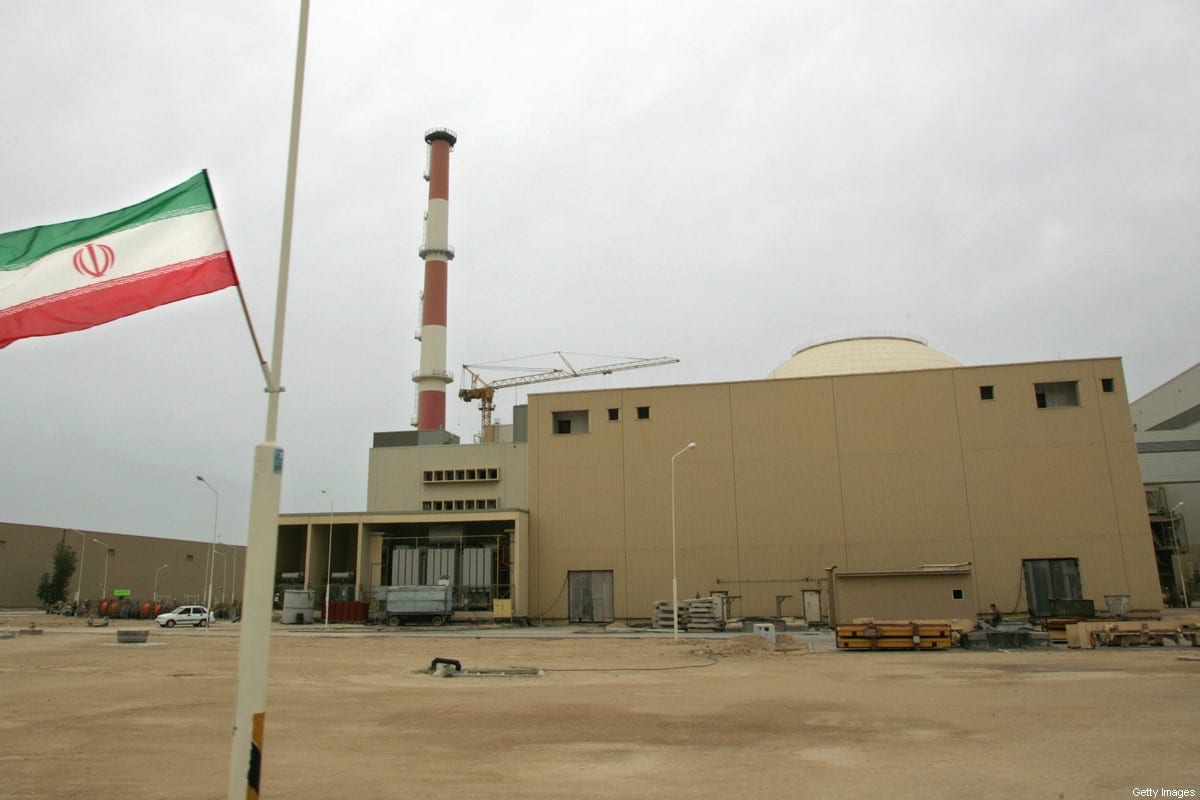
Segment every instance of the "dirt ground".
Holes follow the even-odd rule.
[[[428,632],[287,626],[273,632],[262,790],[263,798],[913,798],[1130,798],[1141,788],[1200,791],[1200,649],[1179,647],[1005,652],[838,652],[829,636],[788,635],[775,650],[756,637],[672,640],[669,634],[638,638],[593,628]],[[90,629],[80,620],[36,615],[0,617],[0,634],[36,622],[46,633],[0,639],[0,798],[223,799],[235,689],[238,626],[220,622],[211,630],[161,630],[148,622],[119,623],[121,628],[152,627],[145,645],[117,644],[117,624]],[[539,675],[438,677],[425,672],[434,656],[459,659],[466,670],[535,667]]]

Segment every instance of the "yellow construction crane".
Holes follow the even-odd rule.
[[[485,441],[492,441],[492,413],[494,409],[494,397],[496,390],[571,378],[610,374],[614,372],[677,363],[679,359],[671,357],[633,358],[614,363],[576,369],[562,352],[556,351],[552,355],[556,355],[563,363],[563,367],[545,368],[528,368],[539,370],[529,374],[494,380],[485,380],[477,370],[495,365],[463,365],[463,379],[460,385],[465,386],[457,393],[464,402],[479,400],[482,417],[481,432]]]

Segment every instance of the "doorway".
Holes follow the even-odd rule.
[[[568,571],[568,621],[576,623],[608,623],[614,621],[614,573],[610,570],[598,570],[594,571]]]
[[[1051,600],[1082,600],[1081,583],[1077,558],[1062,558],[1060,559],[1030,559],[1022,561],[1028,611],[1029,615],[1035,617],[1051,616]]]
[[[805,621],[807,625],[812,626],[817,625],[822,621],[821,610],[820,590],[802,590],[802,595]]]

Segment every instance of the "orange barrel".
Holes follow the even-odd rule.
[[[141,606],[141,619],[151,619],[151,603],[147,602],[143,602]]]

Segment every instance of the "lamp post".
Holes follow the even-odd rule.
[[[112,552],[114,552],[112,548],[104,542],[94,537],[92,540],[106,548],[105,566],[102,587],[101,599],[106,599],[108,562]]]
[[[1172,507],[1168,513],[1170,519],[1172,534],[1172,554],[1173,566],[1180,583],[1181,594],[1184,608],[1189,608],[1189,603],[1186,586],[1186,577],[1183,573],[1178,536],[1175,520],[1177,510],[1184,505],[1184,501],[1180,501],[1176,505]]]
[[[215,546],[217,534],[217,529],[219,509],[219,493],[212,485],[207,482],[203,476],[197,475],[196,479],[210,489],[214,494],[214,511],[213,534],[212,542],[210,544],[210,556],[208,566],[207,594],[205,607],[211,611],[212,588],[213,578],[212,572],[215,561]]]
[[[676,552],[676,513],[675,490],[675,459],[685,452],[696,448],[696,442],[691,442],[671,457],[671,515],[672,545],[672,591],[673,625],[673,639],[678,642],[678,621],[679,617]]]
[[[168,566],[168,564],[164,564],[156,568],[154,576],[153,602],[157,603],[157,592],[158,580],[160,571]]]
[[[74,602],[77,608],[80,601],[83,578],[87,539],[86,534],[73,529],[69,529],[73,532],[81,535],[82,540],[80,562],[80,573],[77,588],[74,599]]]
[[[233,558],[232,573],[232,583],[230,588],[231,594],[230,602],[231,606],[236,605],[236,591],[238,578],[237,575],[237,553],[236,546],[228,544],[227,545],[231,549]]]
[[[221,603],[224,604],[225,600],[225,582],[227,578],[227,572],[228,562],[225,554],[218,551],[214,551],[214,557],[222,557],[223,565],[221,591]],[[213,581],[215,581],[215,568]]]
[[[330,597],[331,565],[331,560],[333,529],[333,513],[334,505],[332,495],[322,488],[321,494],[328,495],[330,504],[329,517],[329,533],[327,551],[327,576],[325,592],[325,602],[323,616],[324,625],[328,627],[329,621]]]

